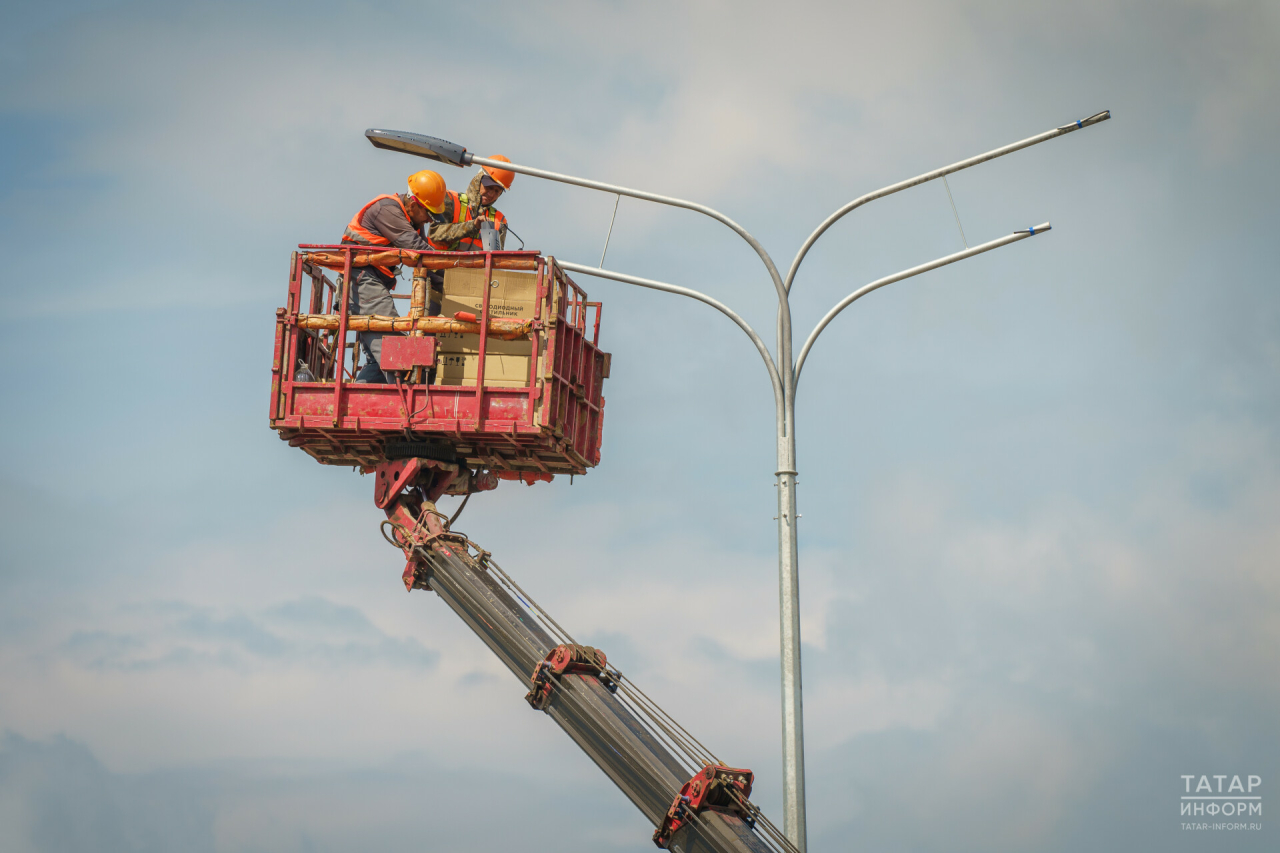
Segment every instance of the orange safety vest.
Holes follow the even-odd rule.
[[[470,237],[464,237],[452,244],[448,244],[431,241],[433,248],[444,251],[482,251],[482,245],[478,236]],[[460,194],[449,191],[447,194],[453,202],[453,216],[451,222],[456,223],[468,221],[467,197],[465,193]],[[493,223],[493,227],[498,231],[506,222],[505,216],[499,211],[491,207],[481,208],[479,219],[486,219]]]
[[[361,223],[364,215],[372,205],[384,199],[394,199],[400,207],[407,221],[412,225],[412,221],[400,197],[394,194],[385,194],[378,196],[362,207],[347,226],[342,239],[342,243],[354,243],[363,245],[384,246],[392,245],[389,238],[373,232],[363,227]],[[374,265],[375,269],[389,277],[395,277],[394,269],[381,265]]]

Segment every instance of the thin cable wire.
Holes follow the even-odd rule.
[[[534,599],[530,596],[503,570],[490,558],[487,562],[508,585],[520,595],[549,625],[554,627],[555,631],[570,644],[577,645],[576,641],[544,610],[540,607]]]
[[[629,693],[635,693],[638,697],[636,701],[644,705],[652,713],[665,719],[669,724],[673,726],[701,753],[701,757],[710,758],[714,763],[721,764],[720,760],[691,734],[668,714],[649,697],[629,678],[622,676],[623,686]]]
[[[638,712],[637,719],[657,729],[653,732],[659,741],[668,741],[696,762],[705,762],[705,756],[709,756],[718,764],[714,756],[665,712],[627,679],[628,693],[639,693],[644,702],[632,696],[632,703]],[[495,563],[490,560],[487,563],[512,591],[517,592],[521,600],[549,623],[548,628],[554,627],[552,633],[558,633],[572,644],[576,644],[568,633]],[[616,677],[621,681],[624,677],[618,672]],[[673,727],[685,736],[683,740]],[[699,748],[705,755],[698,755]],[[671,724],[664,723],[664,719]]]
[[[621,196],[616,194],[615,205],[604,245],[600,262],[598,266],[602,269],[609,244]]]
[[[760,808],[732,788],[729,792],[730,797],[737,802],[755,825],[751,827],[759,838],[770,848],[778,853],[799,853],[797,849],[786,837],[763,813]],[[707,814],[695,812],[688,816],[691,821],[701,823],[707,821]]]
[[[628,678],[618,672],[617,676],[620,688],[624,687],[630,693],[638,694],[633,700],[639,709],[657,725],[674,745],[696,762],[723,764],[718,758]],[[550,633],[557,634],[571,644],[577,645],[576,641],[526,592],[499,566],[490,559],[488,563],[500,578],[516,592],[522,600],[555,630]]]
[[[628,758],[620,753],[619,756],[634,770],[640,771],[647,774],[652,775],[655,768],[652,766],[643,766]],[[636,719],[652,731],[652,727],[657,723],[650,714],[641,713],[636,714]],[[493,563],[486,561],[487,565],[497,569],[497,574],[506,580],[510,587],[518,589],[518,586],[509,576]],[[512,636],[509,626],[503,624],[499,625],[490,625],[491,629],[497,633],[505,635],[509,638]],[[542,611],[535,601],[524,594],[524,598],[528,598],[533,608],[545,615],[545,611]],[[471,598],[470,594],[462,590],[455,591],[467,598]],[[418,550],[424,557],[428,556],[424,549],[419,548]],[[659,736],[656,738],[660,743],[664,740]],[[550,622],[555,623],[548,615],[547,618]],[[468,553],[468,559],[475,561]],[[560,633],[565,633],[561,627]],[[689,771],[691,775],[695,771]],[[523,589],[519,591],[523,594]]]
[[[663,732],[663,739],[670,742],[672,748],[688,757],[691,774],[711,764],[719,764],[714,758],[699,750],[698,746],[688,738],[681,735],[675,728],[662,719],[662,715],[654,712],[637,701],[633,694],[628,694],[629,701],[635,706],[637,712]]]
[[[681,767],[681,771],[692,776],[705,765],[698,758],[653,719],[652,715],[645,713],[644,708],[635,703],[635,699],[622,694],[621,690],[617,694],[618,700],[635,718],[654,741],[667,750]]]
[[[709,763],[705,755],[699,753],[697,747],[667,724],[657,715],[653,713],[636,699],[635,695],[622,688],[619,692],[624,695],[627,703],[639,715],[653,726],[660,733],[659,740],[667,742],[672,749],[684,755],[689,760],[688,769],[691,775]]]
[[[681,732],[707,756],[711,758],[716,764],[723,766],[723,762],[666,712],[636,686],[634,682],[624,676],[629,689],[633,690],[642,697],[653,708]]]
[[[564,630],[547,614],[537,604],[491,557],[483,560],[483,565],[491,569],[498,582],[530,610],[536,621],[543,625],[549,635],[558,642],[565,640],[573,641]]]
[[[677,753],[683,753],[688,760],[686,770],[691,775],[707,764],[704,758],[698,755],[695,749],[681,739],[650,712],[637,702],[634,696],[620,688],[619,693],[622,697],[621,701],[629,708],[658,741]],[[678,761],[680,756],[676,755]]]
[[[769,820],[757,806],[739,792],[735,790],[731,790],[729,795],[741,804],[758,824],[763,828],[766,833],[771,833],[787,848],[794,850],[789,839]]]
[[[966,250],[968,245],[956,206],[945,175],[942,178],[957,224],[959,230]]]
[[[649,718],[665,735],[665,739],[700,766],[694,770],[708,763],[722,764],[716,756],[626,677],[619,672],[616,676],[620,687],[629,694],[639,694],[631,697],[642,718]],[[489,559],[488,563],[502,580],[538,615],[548,623],[549,632],[576,645],[576,641],[529,595],[495,562]]]
[[[772,848],[782,853],[799,853],[790,841],[763,813],[759,808],[736,792],[731,792],[733,797],[750,817],[756,825],[757,834]]]
[[[754,818],[756,822],[759,837],[780,853],[798,853],[797,849],[780,830],[757,811]]]

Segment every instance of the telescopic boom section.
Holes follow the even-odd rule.
[[[529,706],[550,716],[655,826],[653,841],[658,847],[686,853],[769,853],[794,853],[794,849],[749,800],[752,771],[725,766],[611,665],[603,651],[578,644],[479,547],[451,529],[433,501],[448,490],[458,472],[455,466],[426,458],[380,465],[375,475],[375,503],[387,513],[388,538],[406,554],[405,587],[433,590],[520,680]],[[512,690],[513,709],[520,707],[520,691]]]

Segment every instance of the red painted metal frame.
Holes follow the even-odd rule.
[[[549,651],[530,676],[531,688],[524,698],[534,710],[544,710],[551,696],[555,682],[567,675],[583,675],[596,678],[612,693],[618,689],[615,675],[609,671],[606,654],[601,649],[575,644],[562,644]]]
[[[581,474],[599,462],[603,420],[603,382],[608,374],[610,356],[599,348],[600,302],[588,302],[586,293],[550,258],[531,252],[454,253],[413,253],[477,266],[482,253],[486,282],[501,260],[529,263],[536,271],[532,353],[525,387],[484,386],[485,356],[488,348],[489,288],[484,288],[475,385],[354,384],[354,364],[348,368],[348,303],[346,295],[354,253],[368,247],[303,244],[291,259],[287,305],[277,311],[270,417],[270,426],[292,445],[300,447],[323,463],[371,468],[386,461],[386,441],[429,440],[452,445],[463,463],[496,471]],[[299,329],[298,313],[338,313],[338,334]],[[309,250],[343,255],[343,274],[339,282],[332,281],[319,266],[308,263]],[[316,381],[297,381],[300,359]]]
[[[706,765],[681,787],[663,820],[651,837],[658,848],[667,849],[675,834],[691,815],[710,810],[737,815],[750,825],[754,825],[754,819],[746,803],[750,796],[754,780],[753,771],[743,768],[733,768],[721,765]]]

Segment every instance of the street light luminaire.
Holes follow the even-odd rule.
[[[416,133],[378,129],[367,129],[364,134],[375,147],[414,155],[460,167],[471,165],[472,156],[463,146],[441,139]]]

